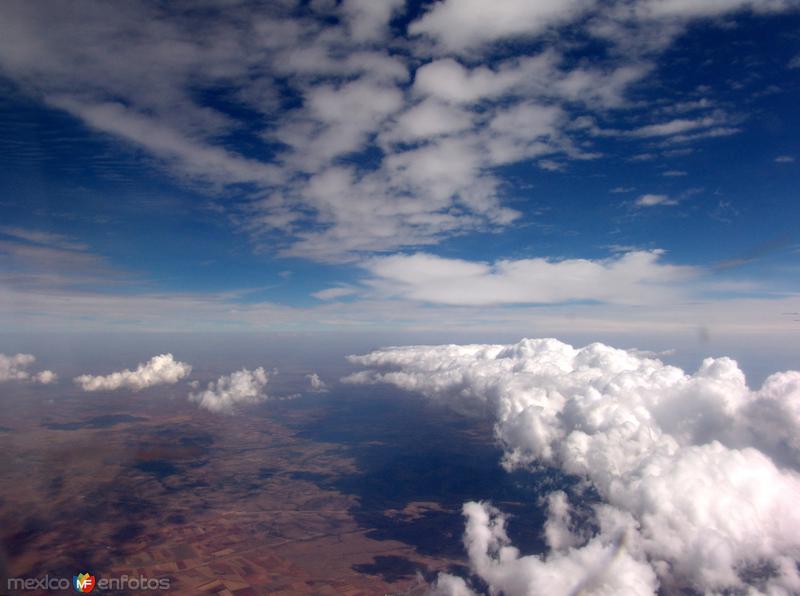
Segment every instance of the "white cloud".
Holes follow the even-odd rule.
[[[635,201],[635,206],[640,207],[669,206],[676,205],[678,201],[666,195],[660,194],[643,194]]]
[[[0,226],[0,233],[13,237],[17,241],[22,240],[37,245],[68,251],[82,252],[88,250],[88,246],[83,243],[77,242],[70,238],[60,234],[42,230],[16,227],[12,226]]]
[[[773,160],[777,163],[794,163],[796,159],[792,156],[786,155],[782,155],[777,157]]]
[[[757,13],[782,11],[792,8],[792,0],[640,0],[634,4],[634,9],[640,18],[657,19],[668,17],[685,18],[712,17],[743,10],[750,10]]]
[[[458,408],[489,413],[495,423],[494,434],[504,450],[505,468],[552,466],[589,481],[603,502],[593,507],[592,524],[576,529],[563,496],[552,497],[545,535],[551,550],[542,556],[522,556],[506,539],[503,516],[491,506],[471,503],[464,506],[468,521],[465,539],[472,570],[494,589],[510,595],[543,593],[655,594],[659,585],[675,591],[721,592],[754,590],[764,593],[796,593],[800,587],[800,574],[795,563],[800,547],[800,512],[795,505],[800,489],[800,370],[771,375],[759,390],[751,390],[734,360],[708,357],[693,375],[638,352],[618,350],[598,343],[577,349],[551,338],[506,345],[416,346],[389,348],[349,359],[367,369],[345,378],[351,383],[389,383]]]
[[[597,301],[630,304],[654,303],[676,296],[677,285],[700,273],[692,267],[670,265],[659,262],[663,251],[635,251],[600,260],[575,259],[551,260],[542,258],[499,261],[493,264],[445,258],[423,253],[374,258],[365,265],[373,277],[366,282],[383,294],[439,304],[468,305],[551,303],[574,301]]]
[[[720,138],[734,135],[740,133],[742,129],[740,128],[728,126],[719,126],[696,132],[675,135],[667,138],[662,142],[662,146],[667,147],[677,144],[688,143],[706,139]]]
[[[549,594],[584,594],[598,596],[622,594],[634,596],[656,595],[658,580],[652,568],[642,560],[639,552],[631,552],[624,530],[613,534],[595,538],[579,548],[559,548],[548,540],[551,551],[547,556],[522,556],[511,543],[506,533],[506,519],[499,510],[486,503],[469,502],[462,507],[467,523],[464,540],[473,570],[496,592],[512,596],[529,596]],[[437,586],[446,581],[455,582],[461,578],[442,573],[437,580]],[[548,524],[553,523],[557,516],[550,506]],[[459,592],[439,591],[450,596]],[[455,583],[456,590],[463,587]]]
[[[719,117],[710,116],[698,119],[677,119],[662,123],[648,125],[623,133],[631,136],[640,137],[657,137],[668,136],[713,126],[721,122]]]
[[[385,140],[407,142],[422,139],[426,139],[459,132],[471,128],[472,124],[472,117],[469,112],[459,107],[455,107],[434,99],[426,99],[398,116],[395,124],[389,133],[384,136]]]
[[[669,177],[682,177],[687,175],[687,172],[680,170],[669,170],[662,173],[662,176]]]
[[[348,21],[350,32],[356,40],[381,40],[386,33],[386,28],[393,13],[403,6],[405,0],[386,0],[379,2],[371,0],[345,0],[342,7],[342,11]]]
[[[57,375],[50,370],[46,370],[35,373],[30,372],[28,368],[34,363],[36,359],[33,355],[20,353],[10,356],[0,353],[0,382],[13,380],[20,381],[27,381],[44,384],[49,384],[57,381]]]
[[[317,373],[311,373],[306,375],[306,379],[307,379],[310,387],[313,392],[327,392],[327,386],[325,382],[321,379]]]
[[[503,38],[518,36],[531,36],[542,32],[545,28],[572,18],[593,4],[592,0],[539,0],[535,3],[524,0],[498,0],[492,4],[491,10],[487,10],[486,4],[480,0],[445,0],[436,4],[420,19],[413,23],[410,28],[411,33],[431,36],[447,50],[463,50]]]
[[[787,66],[791,69],[795,69],[800,68],[800,55],[797,55],[790,60]]]
[[[118,135],[129,142],[147,149],[157,156],[174,163],[184,172],[197,179],[226,184],[249,182],[268,184],[279,180],[279,172],[273,166],[238,156],[222,148],[199,143],[161,121],[134,111],[118,103],[92,103],[61,96],[48,97],[49,103],[83,119],[86,124],[101,131]]]
[[[264,390],[268,382],[268,376],[262,366],[252,371],[245,369],[221,377],[215,382],[209,383],[206,390],[198,393],[189,393],[189,400],[195,403],[201,408],[216,413],[233,414],[238,406],[243,405],[256,404],[264,401],[269,398]]]
[[[358,291],[355,288],[347,286],[339,286],[335,287],[329,288],[312,293],[311,296],[323,301],[334,300],[343,297],[352,295]]]
[[[432,245],[448,237],[511,226],[521,215],[504,201],[500,166],[529,159],[545,169],[560,168],[571,160],[598,157],[583,129],[573,127],[578,112],[606,119],[610,109],[635,107],[627,92],[653,70],[657,56],[693,18],[723,15],[735,10],[773,11],[791,8],[791,2],[647,0],[601,3],[594,0],[499,0],[488,9],[482,0],[447,0],[433,4],[410,25],[411,37],[393,37],[388,24],[405,9],[402,0],[314,2],[298,14],[293,3],[226,3],[188,12],[160,3],[129,3],[122,8],[91,0],[56,7],[11,0],[0,6],[0,71],[26,93],[76,117],[88,127],[130,143],[185,181],[238,195],[227,211],[234,223],[281,254],[330,261],[358,260],[363,254]],[[711,113],[644,125],[633,131],[604,131],[647,143],[687,143],[739,132],[709,99],[681,103]],[[548,38],[547,32],[574,25],[577,31],[609,43],[607,56],[591,62],[564,60],[568,50],[558,34]],[[543,43],[527,54],[489,63],[481,53],[487,44],[519,36],[541,36]],[[243,155],[229,137],[244,131],[266,144]],[[242,118],[239,110],[224,110],[219,106],[239,103],[262,117]],[[209,102],[206,96],[224,91],[221,101]]]
[[[56,382],[58,378],[57,374],[52,371],[48,370],[44,370],[34,374],[32,378],[35,382],[43,384],[50,384]]]
[[[146,363],[140,363],[134,371],[127,369],[102,376],[97,376],[85,374],[78,376],[73,380],[85,391],[106,391],[127,388],[135,391],[161,384],[174,384],[191,373],[192,365],[175,360],[172,354],[167,353],[155,356]]]

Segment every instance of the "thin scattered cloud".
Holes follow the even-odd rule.
[[[311,294],[314,298],[325,301],[332,300],[353,295],[358,291],[357,289],[349,286],[337,286],[318,291]]]

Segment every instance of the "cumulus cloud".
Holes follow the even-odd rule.
[[[97,376],[86,374],[78,376],[73,380],[85,391],[105,391],[126,388],[136,391],[153,386],[163,384],[174,384],[191,373],[192,366],[184,362],[176,361],[171,353],[155,356],[145,363],[140,363],[134,371],[127,369],[102,376]]]
[[[388,348],[349,359],[366,368],[344,379],[353,383],[389,383],[458,408],[487,413],[494,421],[494,435],[504,450],[503,464],[507,469],[551,466],[588,481],[602,501],[591,504],[570,503],[565,494],[549,495],[549,516],[544,530],[549,552],[524,556],[508,542],[503,514],[487,503],[467,503],[464,508],[467,524],[465,539],[472,570],[496,591],[511,595],[552,593],[655,594],[657,590],[706,592],[741,591],[786,594],[800,591],[800,574],[796,565],[800,550],[800,514],[795,503],[800,490],[800,371],[772,374],[759,389],[750,389],[736,362],[728,358],[707,358],[693,375],[637,351],[621,350],[597,343],[578,349],[553,339],[535,339],[511,345],[415,346]],[[577,528],[570,514],[575,506],[590,507],[590,521]],[[438,582],[466,588],[454,578]]]
[[[262,367],[253,370],[243,369],[221,377],[215,382],[209,383],[206,390],[196,393],[189,393],[189,400],[195,403],[200,407],[214,413],[233,414],[238,406],[259,403],[269,398],[264,390],[268,382],[268,375]]]
[[[493,264],[445,258],[423,253],[393,256],[373,259],[365,265],[373,277],[367,283],[386,295],[434,303],[457,305],[519,304],[526,303],[556,303],[572,301],[597,301],[630,304],[659,302],[667,296],[674,297],[679,283],[697,275],[698,271],[691,267],[664,264],[660,261],[662,250],[632,251],[606,259],[595,260],[581,259],[554,260],[541,258],[499,261]]]
[[[27,381],[44,384],[49,384],[57,381],[57,375],[53,372],[49,370],[45,370],[35,373],[30,372],[28,368],[34,363],[36,359],[33,355],[20,353],[10,356],[0,353],[0,382],[11,381],[9,380]]]
[[[317,373],[312,373],[305,375],[312,392],[327,392],[327,386],[325,382],[321,379]]]

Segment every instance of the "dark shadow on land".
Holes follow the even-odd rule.
[[[68,489],[65,475],[54,476],[43,489],[53,501],[52,515],[46,519],[28,515],[14,532],[3,535],[3,546],[6,555],[11,561],[35,549],[40,555],[32,566],[24,572],[27,578],[48,575],[55,577],[72,577],[78,569],[88,569],[100,575],[112,566],[115,560],[140,547],[142,541],[152,543],[154,537],[146,533],[148,527],[153,527],[154,519],[159,525],[187,523],[183,512],[164,508],[162,495],[184,491],[192,492],[205,483],[196,472],[208,462],[214,439],[212,435],[189,426],[164,425],[151,427],[125,429],[131,460],[120,463],[119,472],[104,481],[95,483],[71,502],[68,511],[58,501],[74,496]],[[118,423],[117,416],[106,416],[88,420],[88,428],[104,428]],[[66,540],[81,546],[66,551],[61,547]],[[144,420],[136,417],[123,416],[125,422]],[[72,422],[61,426],[73,431]]]
[[[404,557],[389,555],[379,555],[374,557],[374,562],[367,564],[357,564],[352,566],[352,569],[360,573],[379,576],[385,581],[391,583],[398,581],[415,577],[418,572],[429,582],[436,577],[432,574],[425,565],[411,560]]]
[[[147,420],[145,418],[123,414],[113,414],[94,417],[81,421],[63,423],[43,422],[42,426],[55,430],[79,430],[88,428],[95,429],[100,429],[109,428],[119,424],[128,423],[132,423]]]
[[[324,414],[313,421],[294,424],[301,436],[312,440],[342,444],[361,472],[343,477],[311,480],[322,486],[356,496],[361,504],[351,511],[359,524],[369,529],[368,537],[379,540],[396,540],[415,546],[421,554],[464,558],[462,504],[468,501],[491,501],[511,517],[508,535],[525,554],[544,551],[542,532],[546,511],[539,504],[540,497],[555,489],[567,487],[572,482],[557,471],[507,473],[500,466],[502,451],[493,443],[491,426],[484,421],[472,420],[426,402],[423,398],[386,387],[355,387],[324,397]],[[406,512],[400,512],[411,502],[429,502],[437,505]]]

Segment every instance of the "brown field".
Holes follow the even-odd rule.
[[[69,577],[83,570],[101,577],[140,576],[171,579],[171,592],[190,594],[420,594],[436,572],[463,562],[463,557],[431,556],[402,541],[370,536],[372,529],[356,519],[353,512],[412,523],[425,511],[444,511],[436,502],[408,502],[401,508],[365,512],[356,496],[330,488],[331,480],[359,473],[357,464],[341,444],[318,442],[300,436],[296,425],[320,415],[319,406],[285,408],[282,422],[268,414],[221,417],[202,412],[180,400],[162,396],[66,395],[59,401],[58,418],[41,414],[53,410],[45,398],[32,394],[15,396],[13,410],[8,395],[2,411],[15,413],[3,416],[0,439],[0,533],[4,547],[2,573],[7,577]]]

